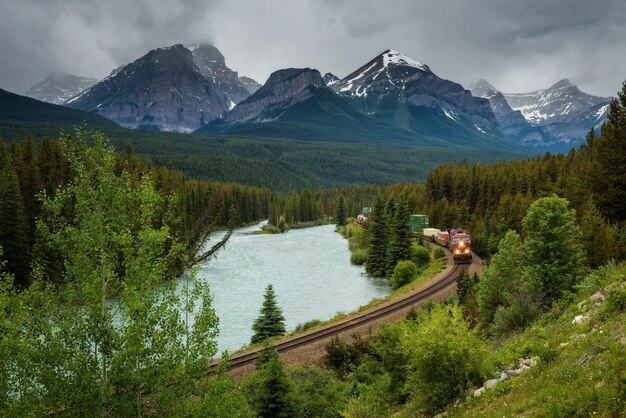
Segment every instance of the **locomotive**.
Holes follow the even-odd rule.
[[[465,263],[471,263],[472,259],[472,252],[471,237],[469,233],[463,229],[454,227],[442,230],[431,228],[425,228],[422,234],[428,239],[438,244],[447,248],[452,252],[454,261],[458,264]]]

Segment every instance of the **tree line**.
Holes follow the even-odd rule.
[[[71,158],[88,148],[87,139],[94,140],[86,133],[79,133],[76,139],[64,138],[57,140],[44,139],[37,145],[30,137],[20,143],[0,141],[0,245],[3,249],[7,272],[15,276],[16,285],[23,287],[30,283],[30,273],[33,260],[39,260],[41,265],[58,274],[64,263],[51,248],[47,247],[38,233],[36,226],[38,220],[51,215],[42,211],[42,201],[46,198],[53,198],[63,186],[76,179],[77,171],[72,167]],[[266,218],[272,193],[267,189],[228,183],[221,183],[187,178],[177,171],[155,165],[135,156],[128,147],[123,154],[115,154],[115,172],[118,176],[124,173],[132,187],[137,187],[142,177],[150,175],[162,199],[158,223],[168,225],[173,235],[179,238],[189,252],[193,251],[198,241],[209,231],[228,224],[230,208],[236,208],[238,225]],[[68,202],[66,207],[58,215],[70,222],[73,213],[72,202]],[[170,265],[171,270],[182,271],[182,265]],[[93,167],[87,166],[86,170],[92,174]]]

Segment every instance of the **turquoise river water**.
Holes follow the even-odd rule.
[[[372,278],[366,275],[363,268],[351,264],[347,240],[334,232],[334,225],[291,230],[287,233],[274,235],[256,234],[262,224],[243,228],[235,231],[224,249],[200,268],[198,278],[209,282],[214,298],[214,307],[220,321],[219,328],[218,347],[220,351],[227,350],[233,351],[249,343],[252,333],[251,326],[261,307],[265,287],[270,283],[274,286],[278,302],[283,310],[288,331],[292,330],[296,325],[314,319],[328,320],[340,312],[345,313],[354,310],[375,298],[386,296],[391,290],[384,280]]]

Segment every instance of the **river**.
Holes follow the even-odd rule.
[[[366,275],[363,268],[351,264],[347,240],[334,232],[334,225],[295,229],[283,234],[254,234],[261,229],[259,225],[242,228],[235,231],[224,249],[214,258],[202,265],[198,273],[198,279],[208,281],[214,296],[214,307],[220,322],[219,326],[218,349],[234,351],[249,343],[252,333],[251,327],[262,304],[265,287],[271,283],[276,291],[278,303],[283,310],[288,331],[293,330],[296,325],[315,319],[327,320],[341,312],[345,313],[354,310],[375,298],[383,297],[391,291],[385,280],[372,278]]]

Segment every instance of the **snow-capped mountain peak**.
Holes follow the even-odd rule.
[[[338,82],[332,84],[332,88],[341,94],[362,97],[366,96],[371,92],[379,92],[389,90],[402,89],[407,82],[420,78],[425,74],[432,74],[428,66],[405,55],[395,50],[386,50],[361,67]]]
[[[590,95],[581,91],[578,87],[574,85],[567,79],[563,79],[546,89],[526,93],[504,94],[507,101],[513,110],[520,110],[526,119],[533,125],[542,125],[547,123],[562,122],[567,122],[572,118],[583,113],[590,108],[609,101],[611,98]]]
[[[409,66],[425,71],[430,71],[430,69],[424,64],[405,55],[398,51],[394,50],[387,50],[382,54],[383,60],[383,67],[386,68],[392,65],[398,65]]]

